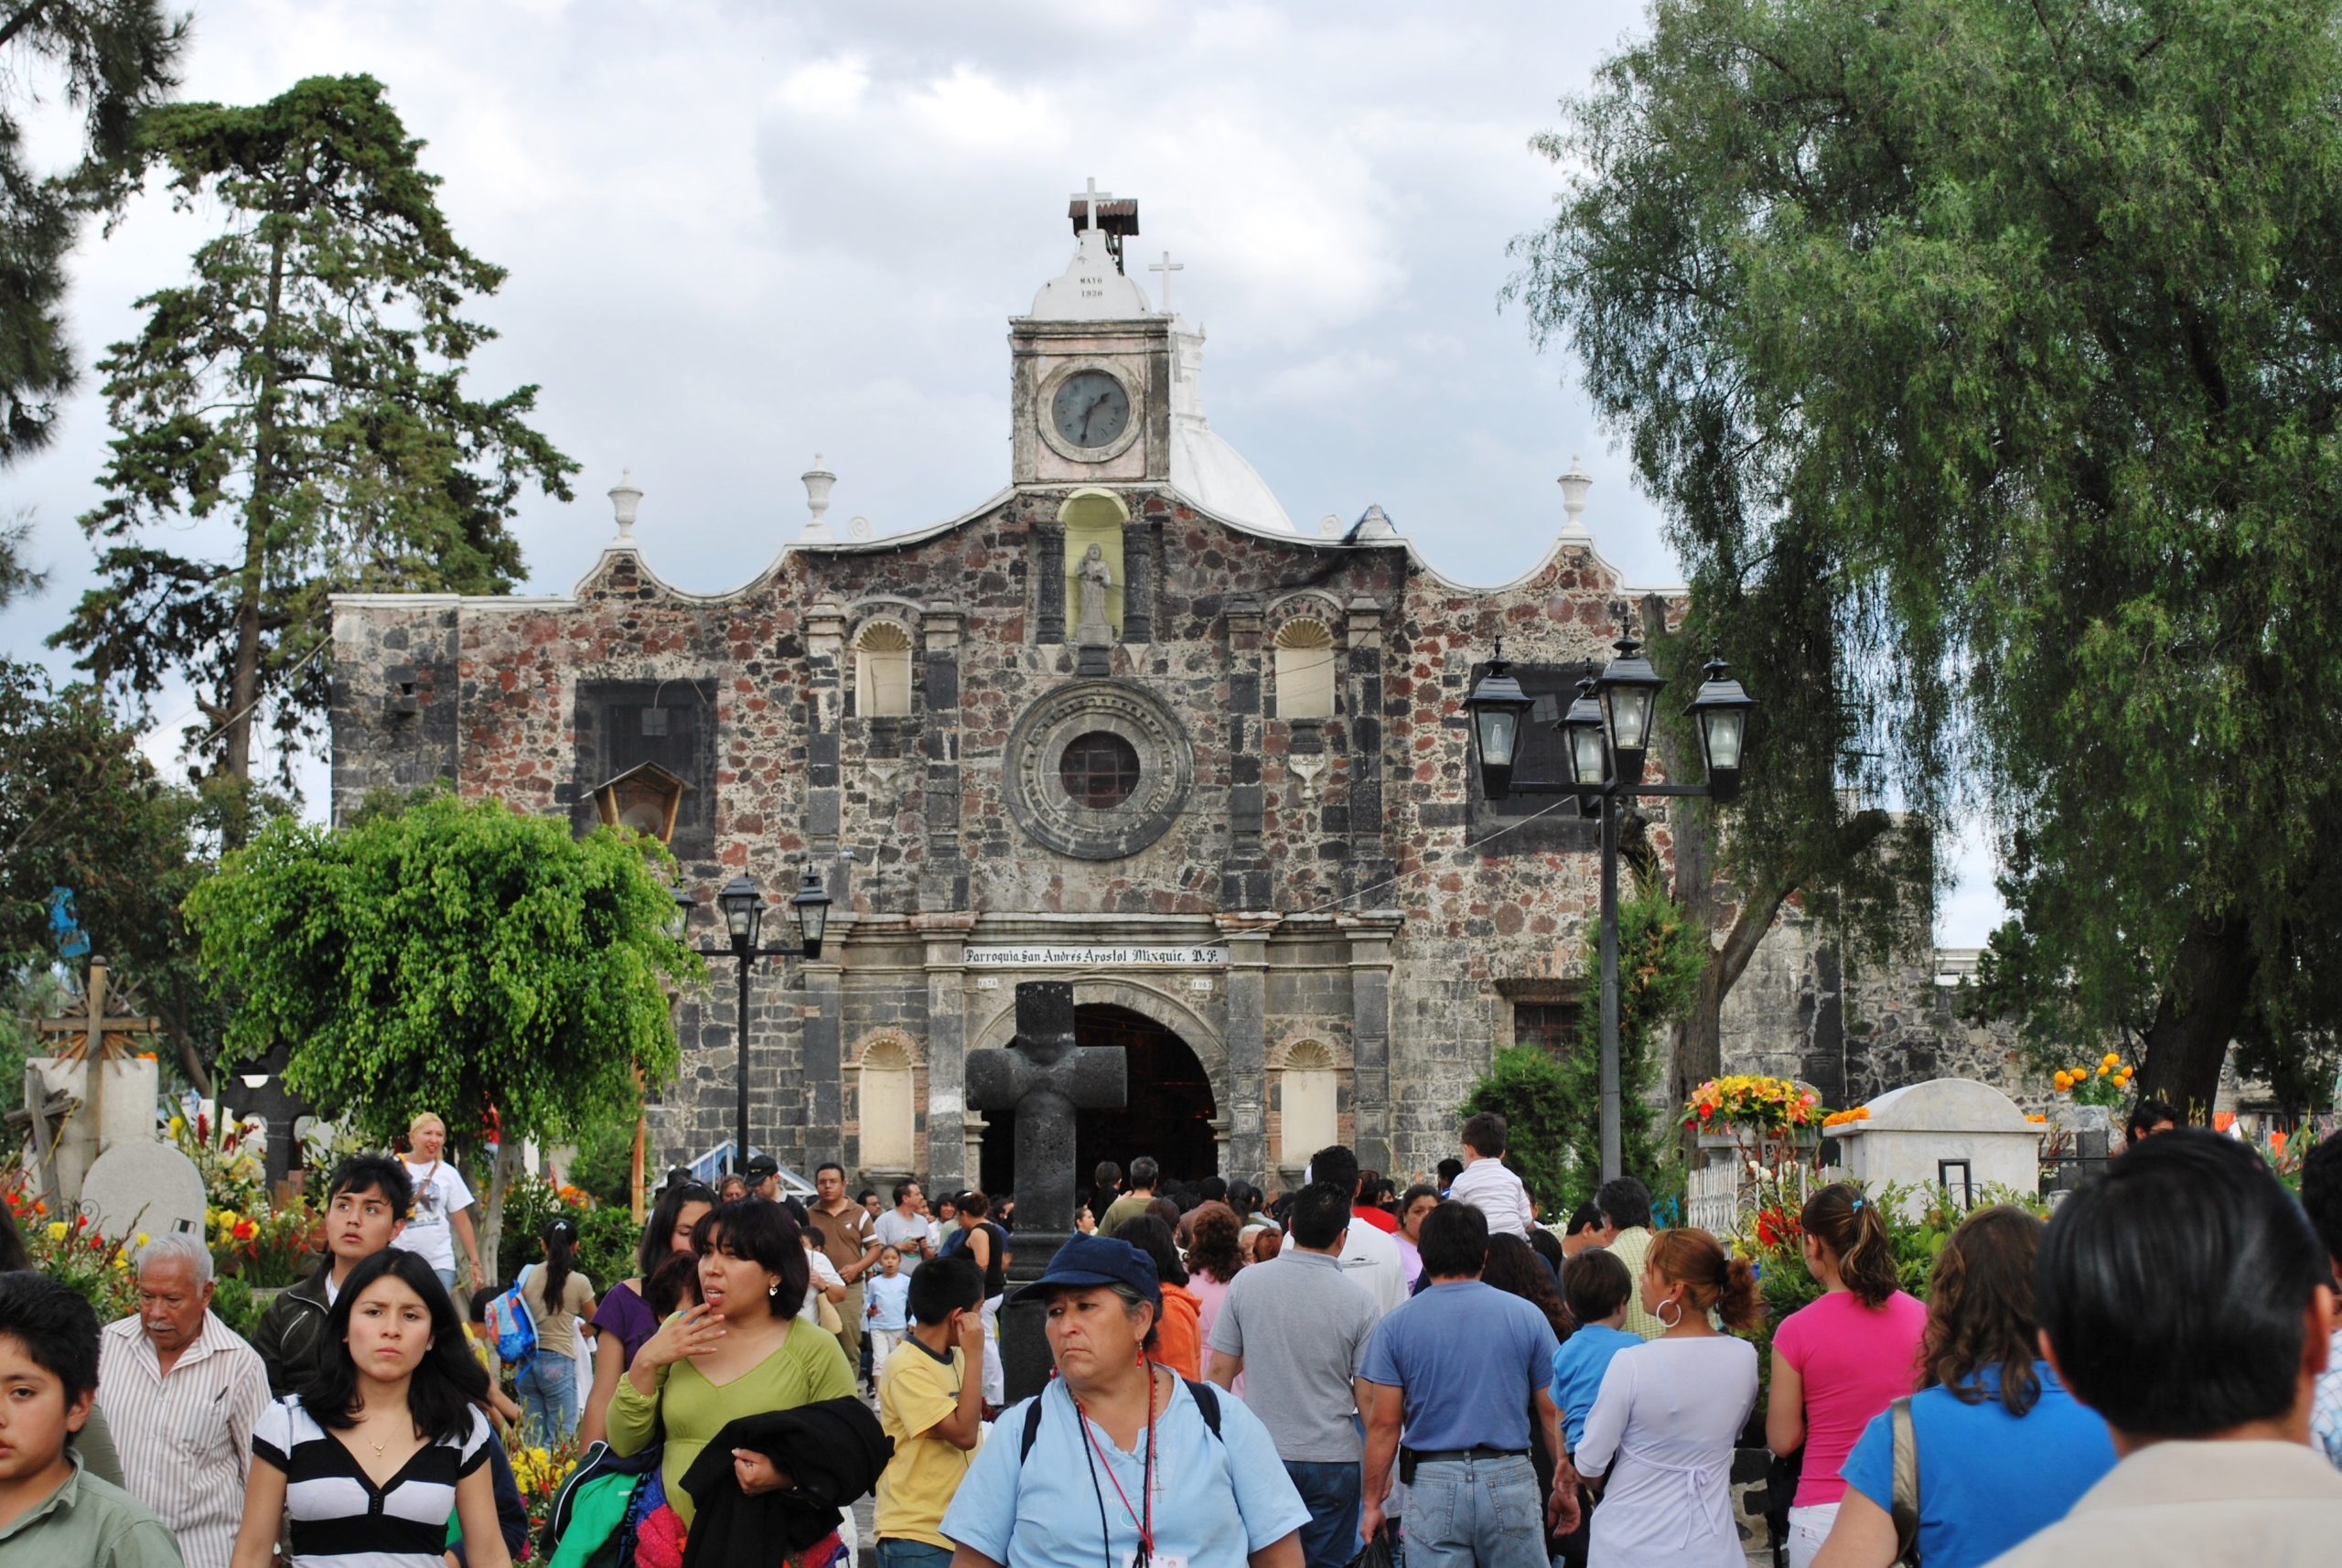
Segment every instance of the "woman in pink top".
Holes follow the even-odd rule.
[[[1805,1448],[1801,1477],[1789,1513],[1790,1568],[1808,1568],[1831,1530],[1845,1487],[1839,1469],[1871,1419],[1916,1388],[1918,1351],[1928,1313],[1920,1302],[1900,1290],[1885,1225],[1870,1201],[1853,1187],[1834,1183],[1810,1196],[1801,1212],[1802,1250],[1810,1270],[1825,1294],[1783,1320],[1776,1330],[1767,1420],[1767,1444],[1777,1455]]]

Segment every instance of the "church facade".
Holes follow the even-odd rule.
[[[1011,472],[1002,491],[945,523],[876,539],[831,535],[825,474],[808,475],[812,521],[759,577],[732,592],[695,596],[662,583],[631,532],[633,491],[619,490],[620,534],[571,594],[557,597],[347,596],[334,606],[333,806],[343,816],[371,789],[439,781],[577,823],[623,819],[666,836],[699,903],[695,938],[716,940],[715,890],[744,872],[775,902],[766,930],[788,927],[785,901],[810,865],[838,901],[818,961],[760,962],[751,983],[747,1049],[753,1142],[801,1171],[835,1157],[861,1182],[915,1173],[940,1186],[1007,1184],[1014,1119],[970,1105],[966,1054],[1008,1043],[1020,979],[1070,981],[1080,1041],[1129,1052],[1129,1106],[1082,1113],[1078,1161],[1155,1155],[1172,1174],[1292,1181],[1313,1147],[1348,1141],[1368,1166],[1407,1173],[1455,1152],[1457,1103],[1497,1049],[1524,1039],[1568,1048],[1596,892],[1593,827],[1551,798],[1489,802],[1480,793],[1462,702],[1499,641],[1531,693],[1569,692],[1639,600],[1579,523],[1585,486],[1564,479],[1569,515],[1545,559],[1516,583],[1477,589],[1442,577],[1374,508],[1354,523],[1296,531],[1253,470],[1209,427],[1200,401],[1201,339],[1122,273],[1112,218],[1080,208],[1074,260],[1010,326]],[[715,960],[707,992],[678,999],[684,1070],[650,1112],[659,1155],[688,1160],[730,1139],[737,1060],[730,960]],[[1800,1037],[1741,1020],[1796,1064],[1813,1042],[1810,996]],[[1542,732],[1522,768],[1556,770]]]

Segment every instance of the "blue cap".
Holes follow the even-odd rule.
[[[1028,1299],[1065,1288],[1082,1289],[1127,1284],[1161,1310],[1161,1285],[1154,1260],[1131,1242],[1107,1237],[1077,1235],[1068,1240],[1053,1256],[1044,1275],[1013,1293],[1010,1300]]]

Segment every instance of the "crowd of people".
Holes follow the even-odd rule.
[[[1886,1219],[1851,1184],[1821,1186],[1797,1218],[1816,1299],[1774,1324],[1767,1363],[1746,1337],[1765,1310],[1752,1264],[1700,1228],[1660,1226],[1643,1185],[1625,1176],[1550,1227],[1506,1163],[1502,1120],[1471,1117],[1456,1161],[1402,1188],[1337,1144],[1313,1154],[1302,1185],[1272,1199],[1246,1183],[1167,1181],[1151,1158],[1097,1169],[1074,1235],[1013,1292],[1014,1203],[982,1193],[849,1192],[843,1169],[822,1165],[810,1204],[782,1196],[770,1162],[751,1160],[730,1193],[675,1174],[656,1197],[627,1280],[587,1280],[567,1219],[545,1227],[537,1258],[500,1287],[480,1275],[469,1193],[421,1117],[407,1156],[352,1156],[324,1185],[324,1256],[243,1340],[210,1311],[212,1257],[198,1238],[163,1235],[136,1251],[137,1314],[102,1327],[83,1296],[30,1269],[20,1237],[0,1229],[0,1563],[131,1568],[500,1568],[535,1550],[556,1564],[627,1561],[649,1568],[847,1568],[859,1544],[884,1568],[1099,1563],[1196,1568],[1345,1568],[1371,1549],[1412,1568],[1735,1568],[1746,1560],[1732,1473],[1753,1432],[1789,1466],[1787,1556],[1793,1568],[2331,1562],[2342,1535],[2342,1138],[2310,1153],[2296,1201],[2249,1148],[2206,1132],[2153,1127],[2045,1222],[2014,1206],[1976,1210],[1947,1238],[1920,1300],[1904,1291]],[[505,1444],[575,1433],[588,1444],[543,1541],[532,1542]],[[1036,1316],[1053,1372],[1040,1393],[1003,1408],[1000,1316],[1018,1303]],[[874,1540],[857,1542],[851,1505],[874,1498]],[[458,1311],[457,1259],[478,1283]]]

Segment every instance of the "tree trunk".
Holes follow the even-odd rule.
[[[1720,1015],[1722,1004],[1766,936],[1783,904],[1795,890],[1792,883],[1755,889],[1744,901],[1721,947],[1711,950],[1692,1010],[1682,1024],[1682,1042],[1678,1053],[1674,1096],[1679,1103],[1687,1100],[1697,1084],[1721,1072]]]
[[[479,1244],[482,1265],[491,1274],[498,1273],[504,1206],[512,1178],[521,1171],[523,1140],[510,1129],[502,1129],[481,1218]],[[499,1280],[494,1283],[507,1284],[510,1282]]]
[[[2230,915],[2193,918],[2175,956],[2172,974],[2143,1037],[2143,1055],[2136,1082],[2140,1098],[2160,1098],[2179,1109],[2187,1122],[2208,1125],[2229,1047],[2243,1023],[2257,962],[2244,918]]]
[[[268,550],[269,522],[277,479],[275,456],[279,435],[276,405],[281,374],[274,353],[274,339],[281,311],[285,260],[283,241],[272,242],[267,305],[260,336],[262,354],[261,383],[255,407],[253,479],[245,514],[244,554],[239,575],[235,649],[223,724],[222,773],[246,784],[251,779],[252,719],[261,686],[261,635]],[[230,812],[224,820],[223,833],[231,847],[242,841],[245,829],[242,812]]]

